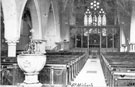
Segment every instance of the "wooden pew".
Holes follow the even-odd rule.
[[[135,81],[134,83],[135,79],[135,53],[117,53],[113,52],[115,53],[105,53],[101,55],[101,63],[103,70],[106,80],[107,83],[109,87],[125,86],[128,87],[135,86]]]
[[[50,78],[49,79],[49,81],[46,79],[41,78],[43,79],[40,81],[46,85],[50,85],[54,86],[58,85],[56,86],[64,87],[70,84],[70,82],[74,80],[74,79],[80,71],[85,63],[87,59],[86,54],[82,54],[78,53],[80,54],[64,55],[65,56],[61,55],[53,55],[49,56],[47,61],[48,61],[46,65],[42,71],[41,73],[43,73],[40,77]],[[44,72],[49,72],[45,74]],[[47,74],[49,75],[46,75]],[[43,75],[45,76],[42,76]]]

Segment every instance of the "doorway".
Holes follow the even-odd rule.
[[[100,35],[98,34],[89,34],[89,48],[100,48]]]
[[[101,36],[99,32],[98,33],[98,29],[97,28],[97,32],[94,32],[95,29],[91,29],[92,31],[93,32],[89,32],[88,38],[89,38],[87,43],[89,44],[88,47],[89,45],[88,50],[89,48],[89,54],[90,54],[93,56],[91,57],[95,57],[95,59],[100,52],[101,44],[100,46],[101,42]]]

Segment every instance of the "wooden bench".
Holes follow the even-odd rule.
[[[135,86],[135,73],[134,75],[135,71],[135,53],[124,53],[116,52],[118,53],[113,52],[111,53],[105,53],[101,55],[101,63],[103,70],[106,80],[107,83],[109,87],[125,86],[129,87],[128,86],[132,87],[130,86]]]
[[[48,61],[46,65],[43,70],[42,69],[41,76],[39,77],[44,77],[49,79],[44,79],[42,78],[41,82],[45,84],[58,85],[62,87],[69,85],[74,79],[78,74],[82,68],[85,63],[87,59],[86,54],[78,54],[76,55],[53,55],[49,56],[47,61]],[[44,73],[47,72],[49,73]]]

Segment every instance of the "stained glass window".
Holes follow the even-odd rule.
[[[97,0],[93,0],[90,4],[90,6],[88,6],[86,11],[84,15],[84,26],[106,26],[106,14],[103,8],[101,8],[100,4]]]

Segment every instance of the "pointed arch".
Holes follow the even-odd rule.
[[[22,21],[21,20],[22,20],[23,13],[27,4],[27,3],[32,3],[32,5],[35,9],[30,9],[30,11],[31,13],[36,13],[34,15],[36,15],[36,17],[33,17],[33,15],[31,15],[32,16],[32,23],[34,25],[36,21],[36,26],[34,30],[35,30],[35,33],[37,31],[37,33],[33,35],[37,35],[33,39],[42,39],[42,30],[41,30],[41,13],[40,13],[40,8],[39,8],[39,5],[37,0],[25,0],[25,2],[23,2],[23,5],[21,9],[21,13],[19,17],[19,33],[21,31],[21,23]],[[31,7],[28,7],[31,8]],[[35,20],[37,20],[35,21]],[[34,27],[34,26],[33,27]]]
[[[21,32],[21,28],[22,20],[21,22],[23,14],[27,1],[28,0],[25,0],[22,5],[22,6],[19,17],[19,22],[18,26],[19,34]]]

